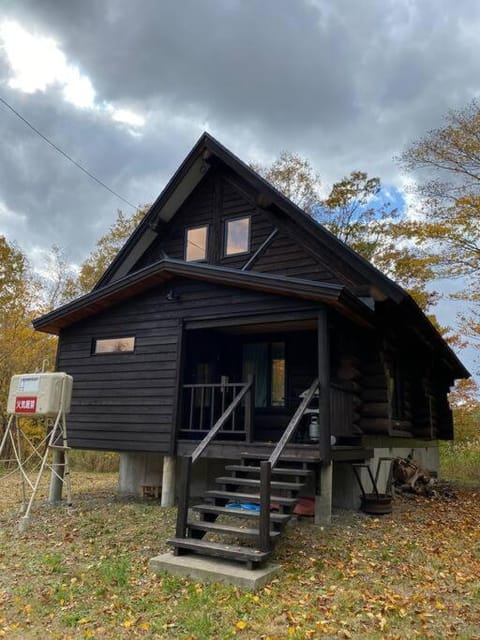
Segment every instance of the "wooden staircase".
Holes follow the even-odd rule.
[[[319,382],[317,378],[312,384],[279,441],[268,458],[260,454],[241,454],[241,464],[226,465],[225,474],[216,479],[217,488],[206,492],[202,503],[189,508],[190,496],[190,481],[192,464],[198,459],[235,410],[245,396],[253,391],[254,380],[249,380],[191,455],[182,458],[181,481],[177,518],[176,535],[167,542],[174,548],[175,555],[193,553],[243,562],[251,569],[260,565],[270,556],[284,526],[288,522],[299,499],[299,493],[305,486],[312,473],[308,459],[289,458],[284,453],[285,448],[297,429],[306,410],[317,392]],[[245,507],[238,507],[242,505],[258,505],[258,509]],[[238,544],[239,537],[244,544]]]
[[[272,471],[272,475],[275,479],[271,481],[270,509],[275,508],[269,514],[268,545],[261,544],[261,511],[239,507],[241,504],[260,505],[261,468],[257,455],[243,453],[240,464],[226,465],[225,470],[229,474],[217,478],[218,489],[210,490],[205,493],[203,503],[192,506],[187,522],[187,536],[181,538],[175,537],[167,542],[174,547],[175,554],[194,553],[243,562],[250,568],[260,565],[270,556],[283,528],[291,518],[293,510],[299,499],[299,493],[313,474],[313,470],[308,468],[308,462],[300,462],[295,458],[281,457],[281,466],[276,466]]]

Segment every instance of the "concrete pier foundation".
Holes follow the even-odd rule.
[[[332,495],[333,463],[323,463],[319,472],[318,484],[315,497],[315,524],[325,525],[331,523],[332,507]]]

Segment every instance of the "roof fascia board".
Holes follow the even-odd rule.
[[[158,236],[159,233],[147,226],[143,231],[136,243],[131,246],[130,250],[114,271],[111,271],[109,281],[112,282],[117,280],[127,275],[144,253],[151,245]]]
[[[157,231],[157,221],[162,218],[161,213],[165,206],[170,219],[208,171],[209,165],[203,158],[206,147],[206,134],[203,134],[180,165],[163,190],[154,202],[141,222],[122,248],[92,290],[100,289],[113,279],[130,253],[135,253],[135,248],[149,228]],[[176,204],[175,212],[169,205],[171,197]],[[191,190],[186,190],[187,184]],[[128,267],[133,267],[136,261]]]
[[[209,166],[199,157],[192,165],[183,180],[182,179],[174,189],[164,205],[155,216],[156,220],[161,220],[167,223],[197,186],[208,171]],[[130,246],[128,251],[126,251],[122,261],[118,264],[116,269],[110,273],[109,281],[112,282],[126,276],[158,236],[158,222],[151,225],[146,225],[137,241]]]
[[[288,278],[216,267],[209,265],[193,265],[180,261],[168,259],[158,262],[123,278],[112,282],[102,288],[91,292],[46,315],[33,321],[34,329],[46,331],[60,320],[84,308],[87,310],[100,301],[114,298],[118,302],[118,294],[137,285],[147,284],[146,289],[160,282],[155,277],[163,274],[167,277],[183,277],[231,286],[262,291],[270,294],[291,296],[321,302],[329,302],[341,310],[348,306],[349,312],[366,322],[371,315],[371,311],[354,296],[341,286],[328,283],[316,283],[299,279]]]

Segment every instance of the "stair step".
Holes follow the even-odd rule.
[[[219,484],[230,485],[236,485],[253,487],[258,488],[260,485],[260,479],[244,478],[229,476],[227,477],[219,477],[214,481]],[[305,483],[276,481],[274,480],[270,482],[272,489],[281,489],[293,491],[297,491],[305,486]]]
[[[283,475],[303,477],[308,477],[312,475],[314,471],[307,469],[300,469],[275,467],[271,471],[272,475]],[[237,472],[244,472],[260,474],[260,467],[251,465],[228,465],[225,467],[226,471]]]
[[[207,532],[222,533],[237,535],[245,537],[259,537],[259,529],[251,528],[242,528],[215,522],[209,522],[197,520],[188,521],[188,528]],[[277,531],[270,531],[270,538],[276,538],[281,534]]]
[[[177,549],[182,549],[203,555],[207,555],[246,562],[252,562],[256,563],[261,562],[268,558],[270,554],[269,552],[263,552],[259,550],[242,546],[222,544],[204,541],[203,539],[181,538],[172,538],[166,542]]]
[[[294,463],[301,464],[317,464],[322,461],[319,455],[310,456],[305,453],[301,457],[297,456],[281,455],[279,459],[280,462]],[[255,453],[241,452],[240,456],[242,460],[268,460],[269,456],[268,454]]]
[[[260,502],[260,494],[254,494],[234,492],[215,490],[210,490],[205,493],[205,496],[216,498],[222,498],[235,501],[236,502],[252,502],[256,503]],[[270,498],[271,502],[279,504],[283,506],[293,506],[298,502],[298,498],[288,498],[288,497],[272,495]]]
[[[257,519],[259,518],[261,512],[255,511],[249,511],[240,509],[223,507],[207,504],[198,504],[191,507],[193,511],[201,513],[219,515],[225,515]],[[289,521],[291,516],[287,514],[274,513],[270,512],[270,520],[272,523],[285,524]]]

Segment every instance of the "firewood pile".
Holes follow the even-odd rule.
[[[444,481],[440,481],[424,468],[410,455],[406,458],[397,457],[392,462],[392,472],[393,488],[396,494],[404,495],[406,497],[415,495],[429,497],[455,498],[456,494],[451,484]]]

